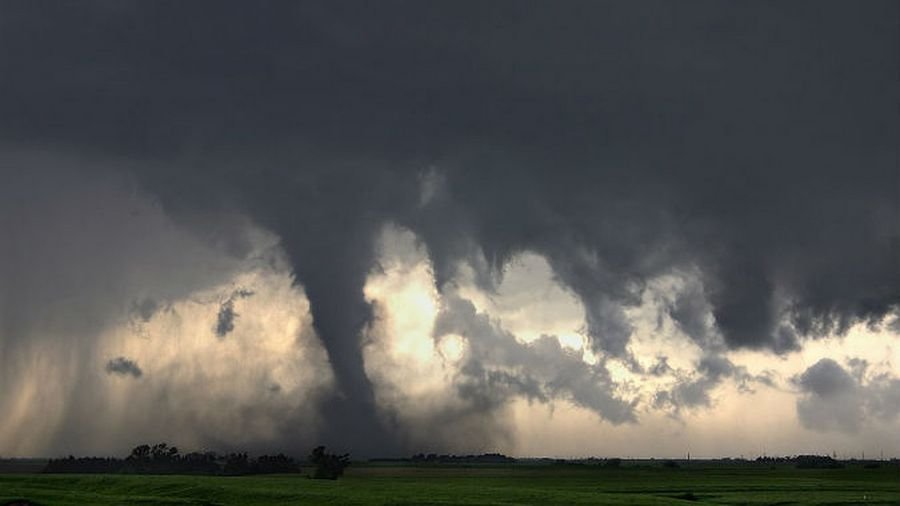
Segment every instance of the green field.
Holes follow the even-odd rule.
[[[896,467],[801,470],[788,467],[690,466],[674,469],[646,466],[632,466],[613,469],[584,466],[532,466],[519,464],[502,466],[359,466],[350,468],[346,476],[338,481],[312,480],[300,475],[237,477],[203,476],[81,475],[0,474],[0,506],[18,498],[44,505],[111,505],[134,504],[197,505],[437,505],[543,505],[600,504],[655,505],[700,503],[764,505],[843,504],[900,505],[900,470]]]

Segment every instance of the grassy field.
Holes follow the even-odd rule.
[[[21,498],[42,505],[112,505],[135,504],[186,505],[492,505],[540,505],[607,504],[615,505],[722,504],[769,505],[844,504],[900,505],[900,471],[896,466],[873,469],[853,468],[826,470],[800,470],[787,467],[715,467],[695,465],[674,469],[635,466],[612,469],[581,466],[543,466],[508,465],[492,467],[362,466],[350,468],[346,476],[337,482],[313,480],[298,475],[238,477],[189,476],[70,475],[0,474],[0,506]]]

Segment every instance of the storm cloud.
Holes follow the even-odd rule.
[[[510,261],[526,251],[547,259],[557,281],[583,303],[590,350],[600,357],[620,359],[641,371],[630,347],[635,327],[627,316],[653,279],[675,272],[695,272],[695,285],[666,310],[686,334],[709,354],[698,366],[700,383],[671,394],[689,404],[708,404],[707,386],[740,373],[717,357],[728,350],[751,349],[784,355],[810,339],[843,334],[856,323],[878,324],[900,308],[900,178],[898,159],[898,3],[889,1],[726,4],[715,2],[269,2],[251,7],[238,2],[90,2],[65,5],[13,0],[0,6],[0,171],[0,228],[10,240],[0,252],[0,344],[25,341],[44,314],[53,313],[54,340],[103,330],[120,300],[139,300],[132,310],[145,323],[157,314],[162,303],[221,282],[221,276],[184,270],[192,282],[146,295],[104,293],[102,279],[118,272],[102,266],[117,244],[99,254],[80,231],[103,240],[94,216],[112,219],[102,210],[83,209],[59,181],[123,180],[197,240],[222,252],[222,264],[252,255],[243,220],[274,235],[309,303],[312,323],[335,376],[335,393],[324,405],[326,438],[369,453],[401,448],[397,433],[380,417],[363,356],[365,330],[376,323],[363,288],[376,263],[375,242],[387,222],[412,230],[426,249],[438,291],[452,285],[468,265],[482,290],[494,291]],[[494,336],[492,352],[531,373],[512,376],[490,370],[476,353],[468,364],[465,394],[490,406],[512,392],[540,400],[561,395],[615,423],[633,420],[632,406],[617,396],[603,362],[588,367],[548,338],[525,347],[494,331],[462,301],[452,301],[439,326]],[[227,298],[209,325],[220,339],[236,332],[236,299]],[[819,391],[842,377],[824,365],[798,384],[814,398],[830,396]],[[61,178],[48,183],[47,160],[69,160]],[[67,257],[90,270],[65,269]],[[144,244],[119,227],[127,244]],[[22,226],[19,216],[33,217],[34,225]]]

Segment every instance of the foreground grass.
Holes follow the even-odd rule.
[[[510,465],[495,467],[352,467],[345,478],[335,482],[312,480],[296,475],[240,477],[93,475],[0,475],[0,506],[18,498],[44,505],[251,505],[286,504],[305,505],[550,505],[605,504],[615,505],[722,504],[762,505],[830,505],[845,504],[900,505],[900,472],[897,468],[816,470],[800,470],[789,468],[695,467],[678,469],[642,468],[602,469],[573,466],[528,466]]]

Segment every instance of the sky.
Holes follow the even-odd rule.
[[[16,0],[0,3],[0,408],[0,456],[122,455],[138,444],[165,441],[187,449],[305,452],[318,443],[361,456],[498,452],[519,456],[700,457],[817,454],[900,457],[900,8],[895,1],[687,2],[624,1],[144,2],[119,0],[67,3]]]

